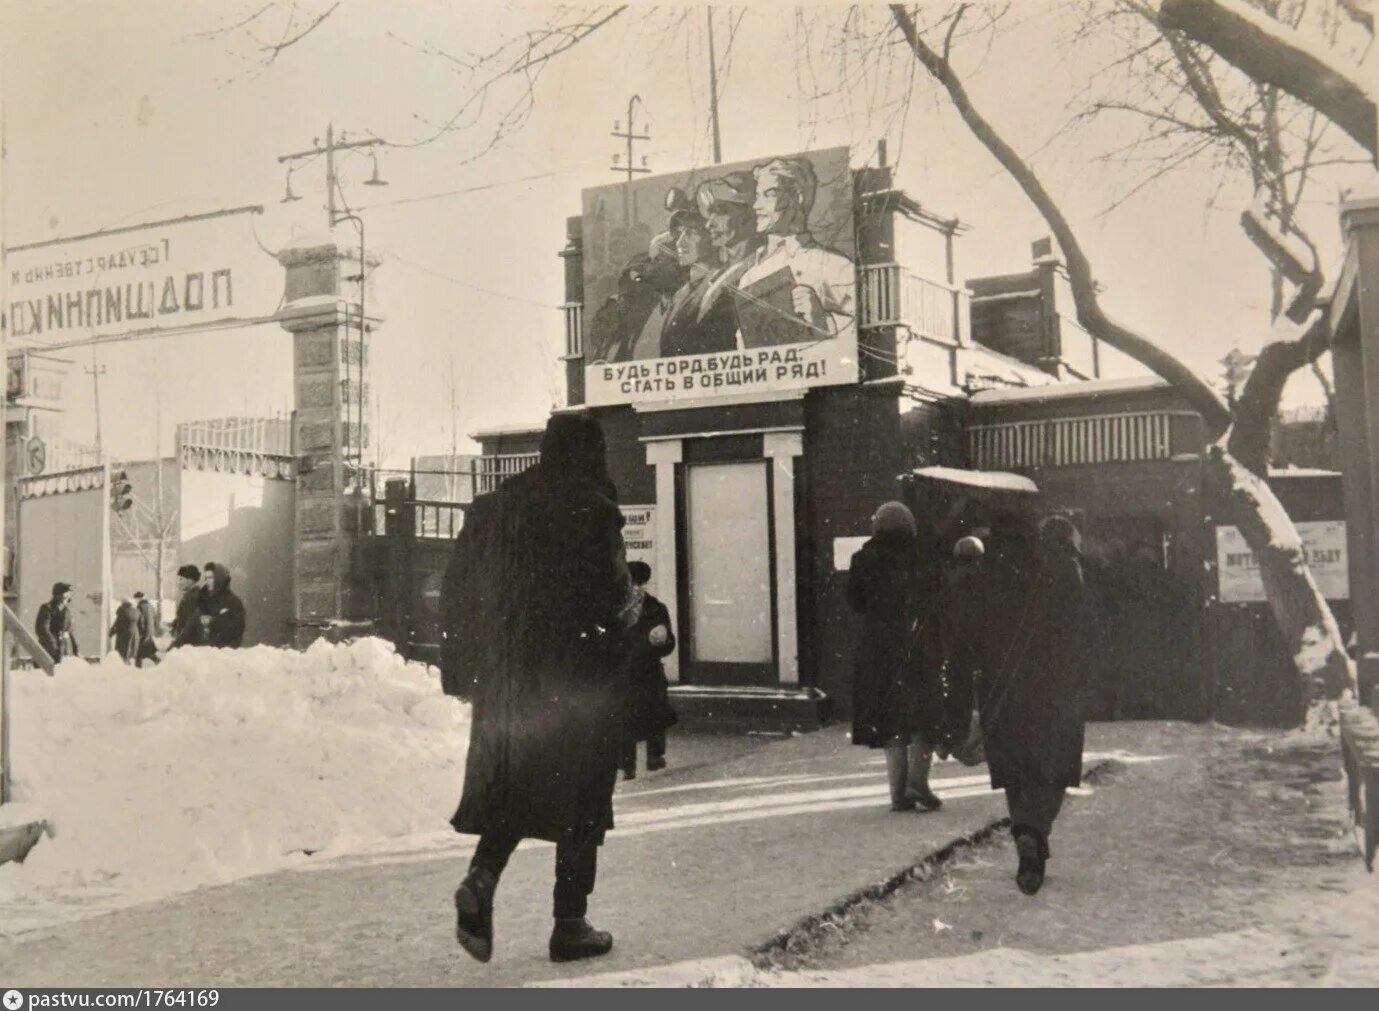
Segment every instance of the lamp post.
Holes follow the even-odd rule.
[[[618,165],[619,156],[614,154],[612,167],[613,171],[627,174],[627,183],[623,192],[624,226],[630,230],[632,221],[631,210],[631,184],[636,174],[645,174],[651,171],[645,164],[647,158],[643,157],[643,166],[636,166],[634,159],[634,142],[638,140],[651,140],[649,133],[637,134],[634,124],[635,107],[640,103],[644,106],[639,95],[633,94],[629,100],[627,110],[627,130],[623,133],[620,121],[615,121],[612,136],[626,140],[626,167]]]

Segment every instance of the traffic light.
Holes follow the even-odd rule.
[[[121,513],[131,508],[133,504],[132,487],[128,479],[127,471],[123,469],[110,471],[110,499],[112,512]]]

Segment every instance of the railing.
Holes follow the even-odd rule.
[[[538,462],[540,454],[519,454],[484,456],[475,459],[475,486],[479,494],[494,490],[506,480]]]
[[[970,319],[970,294],[964,289],[922,278],[897,264],[865,265],[861,270],[861,326],[905,326],[915,336],[951,344],[967,344]]]
[[[1029,468],[1159,460],[1171,458],[1170,415],[1162,412],[1082,417],[973,426],[969,430],[970,451],[974,466],[979,469]]]
[[[101,466],[103,459],[100,450],[95,446],[75,442],[59,437],[45,440],[45,454],[43,474],[48,475],[91,468]],[[27,456],[21,452],[20,458],[24,466],[28,466]]]
[[[232,418],[199,420],[177,425],[178,444],[187,447],[290,457],[292,450],[291,421],[286,418]]]
[[[1379,847],[1379,720],[1373,710],[1352,699],[1343,699],[1339,705],[1343,765],[1347,780],[1349,804],[1356,841],[1368,869],[1374,870],[1376,851]]]
[[[413,532],[415,537],[452,539],[462,527],[464,507],[478,495],[494,490],[507,480],[538,461],[539,453],[484,456],[460,456],[449,458],[454,467],[444,467],[429,459],[427,469],[415,468],[411,471],[380,471],[372,473],[369,484],[373,489],[372,533],[380,535],[386,531],[389,509],[407,509],[413,514]],[[406,488],[409,482],[403,475],[411,473],[410,491],[415,495],[419,489],[425,489],[425,495],[414,498],[400,498],[392,501],[378,496],[379,477],[394,473]]]
[[[431,538],[454,539],[463,525],[463,506],[459,503],[426,501],[419,501],[408,503],[413,509],[415,520],[415,535],[419,538]]]
[[[295,461],[292,456],[292,435],[290,418],[222,418],[188,422],[177,425],[177,440],[179,464],[186,469],[234,473],[288,480],[294,476]]]
[[[563,304],[565,323],[565,344],[567,357],[578,357],[583,354],[584,340],[584,307],[582,303],[575,302]]]

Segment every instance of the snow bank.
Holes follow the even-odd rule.
[[[188,649],[171,652],[162,664],[138,670],[110,660],[92,666],[76,658],[63,661],[54,677],[15,671],[12,719],[16,800],[46,817],[55,835],[37,846],[24,865],[0,866],[0,903],[7,908],[71,902],[78,896],[135,901],[284,866],[313,853],[344,853],[388,838],[445,827],[461,786],[468,737],[469,707],[442,695],[436,670],[404,660],[382,639],[365,639],[349,645],[315,644],[303,653],[260,646],[244,650]]]

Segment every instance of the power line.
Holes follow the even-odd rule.
[[[462,188],[435,193],[370,204],[362,206],[357,210],[364,211],[430,201],[460,195],[485,191],[501,187],[550,178],[566,173],[559,171],[549,171],[528,176],[490,182]]]
[[[422,272],[454,284],[498,298],[546,309],[560,310],[564,307],[494,290],[445,274],[398,254],[394,250],[375,247],[402,263]]]

